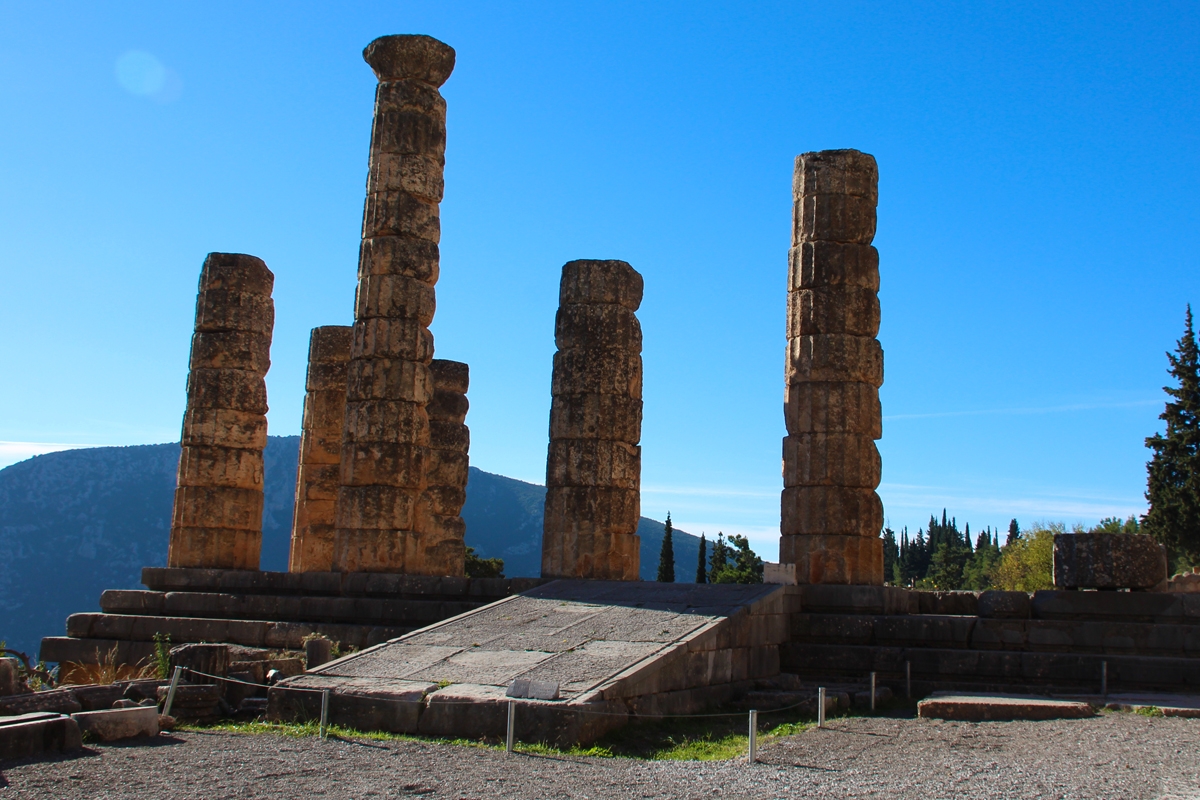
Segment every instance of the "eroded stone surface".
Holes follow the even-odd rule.
[[[641,328],[635,313],[640,304],[644,280],[629,264],[619,261],[575,261],[564,265],[560,287],[560,307],[556,320],[556,343],[559,349],[554,358],[542,560],[542,576],[634,580],[638,578],[640,541],[636,533],[640,514],[641,348]]]
[[[200,279],[179,465],[167,566],[236,569],[258,569],[263,503],[263,450],[266,438],[266,378],[274,316],[272,298],[273,274],[260,259],[249,255],[212,253],[205,260]]]
[[[878,175],[874,157],[852,149],[802,154],[797,157],[793,183],[794,201],[792,248],[789,261],[785,420],[789,435],[784,439],[780,561],[795,564],[798,583],[883,584],[882,551],[878,537],[883,521],[881,503],[875,491],[881,476],[881,462],[874,441],[882,435],[878,389],[883,381],[883,351],[875,337],[880,324],[878,253],[871,244],[875,231]]]

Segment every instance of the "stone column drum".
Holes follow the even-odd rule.
[[[339,478],[341,447],[346,401],[346,384],[353,332],[351,326],[326,326],[313,329],[311,333],[294,508],[289,560],[289,572],[331,571],[332,567],[336,522],[336,499],[340,483]]]
[[[793,233],[789,264],[785,418],[788,435],[783,442],[783,479],[780,561],[795,564],[797,582],[872,585],[883,584],[882,503],[875,490],[880,481],[881,461],[874,441],[882,436],[878,389],[883,383],[883,352],[876,338],[880,322],[878,252],[871,245],[876,226],[878,168],[873,157],[852,149],[802,154],[795,162]]]
[[[249,255],[212,253],[205,260],[200,279],[178,474],[168,552],[168,566],[254,570],[259,567],[263,506],[263,452],[267,435],[265,374],[268,370],[274,311],[272,297],[273,275],[262,260]]]
[[[377,38],[363,53],[378,78],[360,256],[353,342],[348,371],[333,570],[440,575],[441,559],[426,552],[440,544],[419,532],[418,503],[424,487],[431,434],[426,408],[434,393],[429,367],[434,341],[428,328],[434,316],[440,233],[439,205],[443,191],[446,104],[437,89],[452,73],[455,54],[450,47],[427,36],[403,36]]]
[[[466,395],[469,385],[469,368],[466,363],[435,359],[429,364],[434,387],[433,398],[427,408],[430,424],[430,450],[427,462],[426,485],[419,508],[419,529],[426,540],[426,558],[431,569],[440,575],[461,576],[465,574],[465,523],[460,514],[465,503],[468,477],[470,433],[465,419],[470,405]]]
[[[621,261],[572,261],[563,267],[556,327],[557,352],[554,357],[542,559],[542,577],[638,580],[640,563],[638,527],[640,513],[640,438],[642,410],[642,333],[635,313],[642,299],[643,279],[629,264]]]

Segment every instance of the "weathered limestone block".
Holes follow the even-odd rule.
[[[783,535],[780,541],[780,562],[795,564],[797,582],[801,584],[826,584],[879,585],[875,576],[883,571],[883,541],[877,537],[850,535],[807,535]]]
[[[1056,534],[1054,538],[1053,568],[1055,585],[1061,589],[1151,589],[1167,582],[1167,558],[1165,548],[1149,535],[1136,534],[1084,533],[1080,534]]]
[[[354,330],[348,326],[326,326],[313,329],[310,338],[309,357],[289,558],[289,572],[331,571],[333,564],[333,552],[336,529],[336,502],[340,481],[341,442],[345,417],[347,372]]]
[[[431,432],[427,406],[433,398],[434,382],[429,369],[434,350],[430,325],[436,308],[434,285],[438,277],[439,206],[443,190],[446,104],[438,89],[452,73],[454,49],[426,35],[381,36],[364,50],[364,58],[378,77],[360,255],[355,324],[347,380],[333,569],[447,575],[446,556],[440,533],[424,534],[420,501],[431,456]]]
[[[643,278],[624,261],[573,261],[564,266],[560,286],[560,308],[556,317],[556,352],[554,360],[543,543],[542,576],[626,580],[637,580],[639,567],[640,449],[642,364],[641,359],[642,333],[635,314],[643,293]]]
[[[179,465],[167,566],[256,570],[259,560],[263,498],[263,450],[266,440],[266,379],[274,314],[272,298],[273,275],[260,259],[248,255],[213,253],[206,258],[200,279]]]
[[[781,496],[781,563],[795,564],[797,583],[883,584],[882,549],[878,536],[883,523],[882,503],[874,490],[881,479],[881,461],[874,443],[882,434],[878,388],[883,382],[883,351],[875,337],[880,325],[878,252],[870,245],[876,229],[877,168],[873,157],[850,149],[803,154],[797,158],[793,184],[794,200],[792,247],[789,256],[785,420],[788,432],[783,448],[784,491]]]
[[[419,529],[430,543],[429,560],[440,565],[439,574],[457,576],[465,575],[465,524],[460,515],[465,501],[468,476],[470,436],[464,420],[469,406],[466,395],[469,384],[469,367],[465,363],[436,359],[429,364],[434,387],[433,398],[427,407],[430,423],[430,449],[426,467],[425,484],[419,511]]]

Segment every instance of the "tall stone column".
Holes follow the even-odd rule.
[[[465,523],[460,514],[465,503],[468,477],[470,433],[465,419],[470,405],[466,396],[469,385],[469,368],[466,363],[435,359],[429,364],[434,387],[433,398],[427,407],[430,424],[430,451],[427,463],[426,484],[419,508],[419,531],[427,539],[426,556],[430,569],[440,575],[461,576],[465,574]]]
[[[564,265],[560,287],[560,306],[556,319],[557,352],[554,357],[542,559],[542,577],[638,580],[640,562],[638,528],[640,513],[640,439],[642,408],[642,333],[635,313],[642,299],[643,277],[623,261],[574,261]]]
[[[182,435],[182,443],[169,544],[168,566],[254,570],[259,567],[263,506],[263,452],[267,435],[265,375],[270,365],[269,355],[274,318],[272,297],[273,275],[262,260],[249,255],[212,253],[205,260],[200,279]]]
[[[882,503],[875,490],[880,481],[881,463],[874,441],[882,436],[878,389],[883,383],[883,352],[876,337],[880,322],[878,252],[871,245],[876,227],[878,169],[873,157],[851,149],[802,154],[795,162],[793,233],[789,264],[788,343],[786,366],[785,418],[788,434],[783,443],[783,480],[780,561],[795,564],[798,583],[883,584]]]
[[[363,51],[378,80],[358,277],[354,334],[348,374],[333,566],[334,570],[437,574],[441,563],[426,550],[440,546],[418,530],[418,502],[424,488],[431,431],[426,408],[434,393],[429,367],[434,341],[428,327],[433,319],[439,263],[439,205],[443,191],[446,104],[438,90],[454,68],[454,50],[429,36],[407,35],[377,38]]]
[[[354,329],[349,326],[326,326],[313,329],[311,333],[297,477],[289,562],[289,572],[328,571],[332,570],[336,520],[335,508],[338,490],[342,436],[345,416],[347,371]]]

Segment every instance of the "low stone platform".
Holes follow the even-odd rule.
[[[517,700],[517,738],[566,745],[590,741],[634,718],[699,712],[749,690],[756,680],[779,674],[779,645],[788,635],[784,587],[769,585],[710,585],[558,580],[354,654],[278,684],[270,690],[269,716],[274,719],[317,718],[322,700],[319,690],[331,690],[331,722],[350,727],[439,736],[498,737],[505,733],[508,706],[507,689],[518,678],[558,686],[559,700]]]
[[[72,614],[67,621],[67,636],[43,638],[39,657],[49,663],[96,663],[115,647],[117,664],[141,664],[153,657],[155,634],[168,635],[172,643],[220,642],[273,650],[298,650],[306,636],[319,633],[347,648],[365,648],[541,584],[541,579],[478,579],[367,573],[298,573],[203,569],[143,568],[142,581],[148,590],[107,590],[100,597],[101,612]]]
[[[918,717],[960,721],[1001,721],[1024,720],[1074,719],[1093,716],[1096,712],[1091,704],[1081,701],[1046,697],[993,694],[958,694],[947,692],[936,692],[930,697],[918,703]]]

